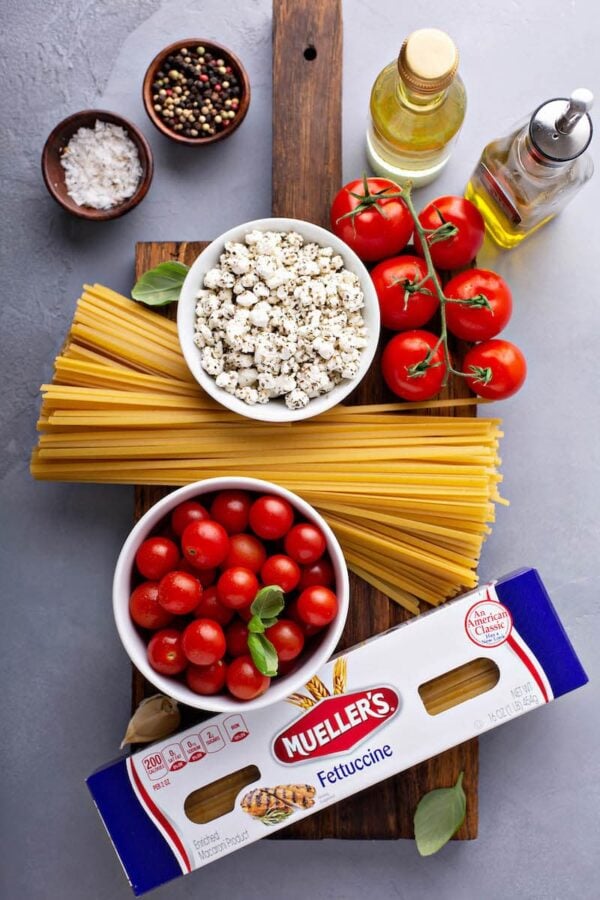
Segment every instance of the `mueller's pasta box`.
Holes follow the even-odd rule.
[[[526,568],[480,588],[366,642],[329,661],[306,685],[305,690],[269,707],[249,712],[220,715],[98,770],[86,782],[136,895],[180,875],[201,867],[448,748],[536,708],[584,684],[587,679],[536,570]]]

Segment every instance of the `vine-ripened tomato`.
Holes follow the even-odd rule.
[[[252,530],[261,538],[265,540],[277,540],[283,537],[293,524],[294,514],[293,509],[289,502],[283,498],[273,495],[263,495],[254,501],[250,509],[249,520]]]
[[[280,661],[289,661],[294,659],[302,652],[304,645],[304,635],[298,624],[291,620],[287,619],[281,619],[266,630],[265,634],[267,638],[274,646]]]
[[[426,238],[435,267],[444,270],[459,268],[467,265],[475,258],[483,243],[485,228],[483,217],[475,205],[466,198],[454,196],[443,196],[429,203],[418,216],[421,225],[428,229],[436,229],[448,222],[448,227],[454,226],[457,232],[443,240],[436,240],[432,234]],[[415,250],[422,256],[423,250],[419,235],[415,233]]]
[[[185,529],[181,539],[182,549],[185,557],[192,566],[198,569],[208,569],[217,567],[225,560],[229,547],[229,538],[223,526],[211,520],[197,520],[188,525]]]
[[[338,603],[336,595],[328,588],[324,586],[314,586],[305,589],[297,599],[297,612],[301,619],[308,624],[318,627],[322,627],[330,623],[336,616],[338,609]]]
[[[202,586],[198,578],[187,572],[176,570],[168,573],[161,579],[158,589],[158,599],[161,606],[170,613],[177,615],[184,615],[193,611],[200,601],[202,594]]]
[[[164,629],[156,632],[151,638],[148,644],[147,651],[148,661],[154,670],[164,675],[175,676],[184,671],[187,666],[188,661],[183,651],[182,636],[177,629]]]
[[[333,567],[331,563],[328,559],[321,559],[311,565],[302,569],[301,577],[298,587],[302,590],[308,587],[317,585],[328,586],[334,585],[335,577]]]
[[[225,684],[227,668],[226,664],[221,658],[215,662],[209,665],[201,666],[190,664],[186,671],[186,681],[189,688],[196,693],[203,695],[213,695],[221,691]]]
[[[512,396],[524,383],[527,372],[526,360],[520,349],[510,342],[502,339],[493,339],[473,346],[466,355],[463,362],[463,371],[468,374],[467,383],[476,394],[486,399],[499,400]]]
[[[210,618],[224,626],[230,622],[235,614],[233,610],[223,605],[218,599],[216,584],[204,589],[199,602],[192,612],[193,615],[198,618]]]
[[[277,585],[285,593],[292,591],[298,586],[301,575],[301,570],[297,563],[290,557],[283,554],[275,554],[266,560],[261,569],[261,576],[262,582],[266,585]]]
[[[131,594],[129,604],[129,609],[131,617],[136,624],[143,628],[153,630],[165,628],[173,619],[173,615],[160,605],[158,598],[158,582],[146,581],[136,587]]]
[[[249,569],[255,573],[259,572],[267,556],[266,550],[263,544],[253,535],[243,533],[230,536],[228,553],[223,565],[228,568],[239,566]]]
[[[245,622],[238,618],[229,625],[225,632],[227,651],[228,655],[232,657],[242,656],[248,654],[248,629]]]
[[[394,393],[406,400],[426,400],[435,396],[442,387],[446,372],[443,350],[441,344],[434,352],[438,339],[435,334],[422,330],[414,330],[395,335],[385,348],[382,358],[382,374],[387,385]]]
[[[212,619],[195,619],[185,629],[182,636],[182,643],[183,651],[188,661],[194,664],[203,666],[210,665],[223,657],[226,651],[226,644],[224,632],[220,625]]]
[[[196,501],[184,501],[175,508],[171,515],[171,526],[175,534],[180,537],[187,526],[195,521],[209,520],[210,516],[206,508]]]
[[[330,212],[331,230],[365,261],[374,262],[399,253],[408,243],[413,232],[413,220],[403,199],[399,196],[401,189],[396,183],[384,178],[372,177],[349,182],[335,196]]]
[[[512,295],[506,282],[497,274],[491,271],[482,269],[469,269],[454,276],[443,289],[446,297],[471,302],[459,303],[452,302],[445,305],[447,327],[456,337],[469,341],[486,341],[498,335],[509,321],[512,311]]]
[[[382,261],[370,272],[378,298],[382,325],[391,330],[400,331],[418,328],[426,324],[437,310],[439,303],[432,280],[423,281],[427,276],[427,265],[422,257],[411,255],[403,255]],[[421,288],[416,287],[422,283]]]
[[[316,526],[310,523],[299,523],[290,529],[285,538],[284,545],[287,554],[298,563],[305,565],[312,564],[322,557],[326,549],[326,540],[321,530]]]
[[[221,604],[235,610],[249,606],[254,600],[259,589],[259,584],[255,574],[248,568],[239,566],[225,569],[217,583],[217,596]]]
[[[270,678],[262,673],[257,669],[249,655],[245,655],[234,658],[228,668],[226,678],[227,687],[232,695],[241,700],[252,700],[264,693],[270,685]]]
[[[247,492],[238,490],[226,490],[218,493],[211,504],[210,511],[212,518],[224,527],[229,535],[245,531],[248,525],[251,498]]]
[[[136,553],[135,562],[137,569],[144,578],[154,581],[158,581],[171,570],[175,568],[180,558],[180,553],[176,544],[168,538],[156,536],[148,538],[141,544]]]

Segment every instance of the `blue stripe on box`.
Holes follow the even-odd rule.
[[[140,895],[182,874],[181,869],[172,851],[141,805],[134,792],[127,773],[125,759],[121,759],[96,772],[86,780],[87,785],[136,896]]]
[[[497,581],[495,587],[498,598],[511,612],[515,629],[536,656],[550,683],[556,698],[587,683],[588,678],[562,625],[537,570],[528,568],[510,573]]]

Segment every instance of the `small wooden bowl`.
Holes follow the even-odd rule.
[[[80,218],[99,221],[114,219],[124,215],[140,203],[148,191],[153,175],[153,157],[149,144],[139,129],[126,119],[109,111],[99,110],[86,110],[74,114],[61,121],[53,130],[46,141],[42,154],[42,174],[49,193],[67,211]],[[97,119],[123,127],[137,148],[143,175],[135,192],[129,199],[109,209],[98,209],[79,205],[68,195],[65,180],[65,172],[61,163],[61,158],[69,141],[80,127],[93,128]]]
[[[158,53],[149,65],[144,78],[142,92],[144,107],[151,121],[160,132],[172,140],[180,144],[193,146],[206,145],[218,142],[230,136],[242,123],[247,113],[251,96],[250,83],[247,73],[238,57],[227,48],[212,41],[201,38],[180,39],[169,45]],[[203,46],[212,54],[222,59],[233,69],[241,88],[238,111],[230,126],[223,130],[207,137],[189,137],[173,131],[155,111],[152,96],[152,87],[157,73],[162,67],[167,57],[186,46]]]

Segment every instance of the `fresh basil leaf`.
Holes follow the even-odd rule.
[[[249,621],[247,625],[247,628],[250,633],[262,633],[266,630],[263,621],[258,616],[254,615]]]
[[[264,620],[266,618],[270,619],[278,616],[283,610],[285,605],[283,592],[279,586],[271,585],[262,588],[257,594],[251,606],[251,612],[256,616]]]
[[[278,620],[276,616],[271,618],[264,618],[262,619],[262,623],[264,630],[265,630],[271,627],[276,624]]]
[[[134,286],[131,293],[133,298],[138,301],[150,306],[161,306],[178,301],[183,282],[189,270],[188,266],[178,261],[173,260],[160,264],[144,273]]]
[[[272,643],[262,634],[250,633],[248,637],[248,647],[253,661],[257,669],[263,674],[270,677],[277,675],[278,667],[278,659],[276,651]]]
[[[442,848],[451,838],[463,823],[466,813],[466,799],[462,784],[464,772],[461,772],[454,787],[434,790],[424,795],[419,802],[414,817],[414,828],[417,848],[421,856],[430,856]]]

